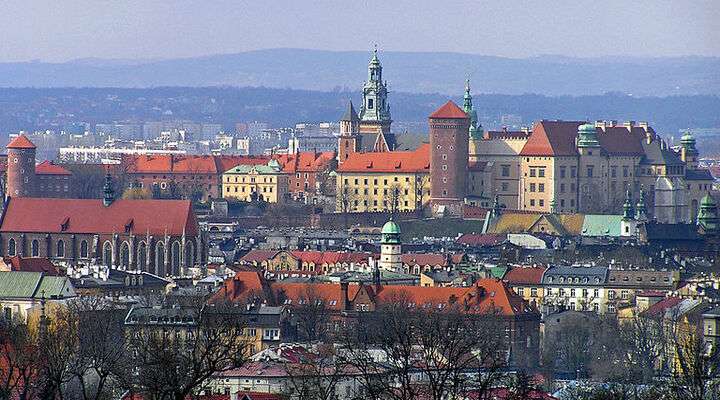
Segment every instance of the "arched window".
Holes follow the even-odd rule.
[[[112,256],[112,250],[113,252],[112,244],[108,241],[106,241],[103,246],[103,261],[104,265],[108,267],[112,267],[113,263]]]
[[[88,248],[88,244],[86,240],[82,240],[80,246],[80,257],[83,258],[88,258],[89,254]]]
[[[137,262],[138,270],[143,271],[147,271],[147,247],[145,243],[146,242],[140,242],[139,246],[138,247]],[[153,269],[152,273],[156,273]]]
[[[7,255],[10,256],[16,256],[16,244],[15,239],[11,238],[8,240],[7,249]]]
[[[192,242],[187,242],[185,246],[184,261],[184,266],[187,267],[191,267],[195,264],[193,246]]]
[[[120,265],[125,269],[129,268],[130,260],[130,254],[129,245],[126,241],[121,244],[120,253]]]
[[[171,261],[172,273],[175,277],[180,275],[180,265],[181,251],[179,242],[175,241],[172,245],[171,250]]]
[[[58,240],[57,244],[56,245],[56,257],[63,258],[65,257],[65,245],[63,240]]]
[[[39,257],[39,241],[37,240],[33,240],[31,243],[31,256],[34,257]]]
[[[165,251],[163,242],[158,242],[156,247],[155,266],[158,276],[166,276],[165,269]]]

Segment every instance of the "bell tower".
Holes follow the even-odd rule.
[[[365,83],[363,89],[363,103],[360,109],[360,133],[377,134],[389,134],[391,122],[390,106],[387,100],[387,82],[382,81],[382,66],[379,60],[377,52],[377,48],[374,49],[373,55],[368,66],[368,79]]]
[[[381,233],[381,252],[378,267],[381,269],[396,272],[400,272],[402,269],[402,257],[400,236],[401,232],[399,226],[391,218],[383,227]]]

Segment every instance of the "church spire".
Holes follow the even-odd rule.
[[[635,219],[639,221],[647,221],[646,207],[645,202],[645,192],[643,187],[641,185],[638,202],[637,201],[635,212]]]
[[[634,219],[634,213],[631,194],[629,188],[626,192],[626,194],[625,201],[623,205],[623,219],[626,220],[630,220]]]
[[[470,120],[469,135],[471,140],[477,140],[481,139],[482,130],[478,123],[478,119],[477,114],[473,106],[472,99],[470,84],[470,80],[466,78],[465,87],[465,91],[463,99],[463,111],[469,116]]]
[[[382,74],[382,66],[378,56],[377,46],[375,46],[372,57],[368,66],[368,79],[363,88],[363,103],[360,109],[360,120],[367,122],[380,122],[389,123],[391,119],[389,104],[387,100],[387,83],[383,81]]]

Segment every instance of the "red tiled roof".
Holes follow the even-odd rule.
[[[681,302],[683,298],[677,297],[667,297],[651,306],[642,313],[644,316],[651,317],[660,316],[664,315],[666,310],[675,306]]]
[[[240,259],[241,262],[250,263],[259,263],[271,259],[280,251],[276,250],[270,250],[252,249]]]
[[[322,299],[326,307],[333,310],[342,310],[344,307],[344,298],[341,284],[302,283],[276,283],[271,286],[274,297],[278,303],[282,304],[286,298],[292,300],[291,305],[298,305],[300,300]],[[370,290],[368,286],[357,284],[348,285],[348,297],[351,302],[362,288]]]
[[[116,200],[107,208],[100,199],[19,198],[11,198],[9,202],[0,226],[0,232],[77,233],[96,233],[103,234],[124,233],[127,227],[137,235],[151,234],[156,235],[180,235],[184,232],[192,237],[198,233],[197,221],[188,200]]]
[[[230,400],[230,395],[222,394],[212,394],[208,395],[187,395],[184,400]],[[133,393],[127,392],[122,396],[121,400],[143,400],[145,399],[143,395],[138,393]],[[256,400],[256,398],[254,397],[251,399]],[[241,396],[238,400],[242,400]]]
[[[60,275],[59,269],[52,264],[49,259],[38,257],[27,257],[14,256],[10,257],[4,257],[3,260],[5,264],[10,266],[11,271],[36,272],[41,272],[47,275],[54,276]]]
[[[522,284],[537,285],[541,284],[543,275],[546,269],[543,267],[515,267],[506,272],[506,273],[502,280],[511,284]]]
[[[318,265],[326,264],[349,263],[358,263],[367,262],[370,257],[377,257],[371,253],[320,251],[289,251],[290,255],[301,262],[312,263]],[[244,262],[257,263],[271,259],[277,255],[280,251],[276,250],[252,250],[240,259]]]
[[[601,128],[597,128],[597,136],[601,146],[608,155],[619,156],[642,156],[644,153],[642,142],[646,138],[646,134],[643,128],[637,127],[633,127],[631,132],[626,127],[620,126],[608,127],[603,131]]]
[[[283,166],[283,171],[288,173],[305,172],[317,172],[325,170],[335,158],[335,152],[322,152],[318,153],[309,151],[295,154],[278,155],[274,158]]]
[[[270,158],[266,156],[220,156],[198,155],[144,155],[140,156],[135,156],[125,157],[123,161],[127,167],[127,172],[136,174],[149,173],[180,174],[221,174],[230,169],[240,165],[262,165],[267,163]]]
[[[430,164],[430,149],[429,144],[424,143],[414,151],[369,152],[365,153],[353,152],[349,156],[337,170],[339,172],[383,172],[406,173],[429,172]]]
[[[34,149],[37,147],[23,134],[19,135],[8,143],[7,148],[22,149]]]
[[[380,291],[376,295],[380,302],[391,302],[401,298],[415,303],[417,307],[437,307],[441,304],[446,305],[453,303],[467,306],[467,313],[481,313],[495,310],[501,315],[513,315],[534,312],[520,297],[513,292],[500,280],[489,278],[479,280],[475,286],[469,287],[428,287],[395,285],[389,286],[382,286]]]
[[[280,400],[283,398],[279,396],[281,395],[270,393],[254,392],[248,391],[238,391],[237,396],[238,400]]]
[[[469,118],[467,114],[456,104],[451,100],[445,103],[445,104],[435,111],[428,117],[431,119],[465,119]]]
[[[573,156],[577,155],[575,140],[578,130],[578,126],[585,122],[579,121],[549,121],[543,120],[534,125],[532,133],[520,153],[521,156]]]
[[[476,206],[473,206],[466,204],[463,209],[464,217],[466,219],[483,219],[487,216],[488,209]]]
[[[504,242],[508,235],[498,234],[465,234],[456,240],[456,243],[461,244],[472,246],[494,246]]]
[[[48,160],[36,165],[35,170],[37,175],[72,175],[72,173],[63,167],[52,162]]]
[[[579,125],[586,123],[582,121],[551,121],[543,120],[535,124],[532,134],[519,154],[523,156],[573,156],[578,154],[575,141]],[[633,127],[631,131],[626,127],[622,126],[614,126],[616,127],[596,128],[596,133],[600,146],[606,154],[614,156],[642,156],[644,152],[642,142],[645,138],[646,134],[644,129],[640,127]]]
[[[210,302],[221,302],[225,301],[236,302],[242,302],[253,296],[263,296],[267,295],[267,283],[259,271],[238,271],[233,278],[228,279],[224,282],[222,287],[211,297]]]

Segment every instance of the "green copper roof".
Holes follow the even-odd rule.
[[[684,145],[690,145],[690,144],[694,145],[696,142],[696,141],[693,135],[688,131],[681,137],[681,144]]]
[[[224,172],[227,174],[243,174],[254,173],[260,175],[264,175],[277,174],[282,172],[282,168],[276,160],[271,160],[265,165],[239,165],[230,169]]]
[[[385,223],[383,227],[381,232],[383,235],[386,234],[400,234],[401,232],[400,228],[399,227],[393,220],[389,220],[389,221]]]
[[[39,299],[43,296],[48,299],[53,297],[58,298],[71,297],[75,295],[74,291],[67,277],[46,276],[40,272],[10,271],[12,272],[0,272],[0,299],[5,298],[32,298]]]
[[[578,127],[578,141],[577,143],[578,147],[596,147],[600,146],[596,133],[596,127],[592,124],[583,124]]]
[[[621,236],[621,222],[624,216],[618,215],[585,215],[582,228],[582,236],[593,237],[617,237]]]
[[[712,197],[708,194],[706,194],[701,200],[701,204],[700,202],[701,207],[715,207],[716,205],[716,203]]]

